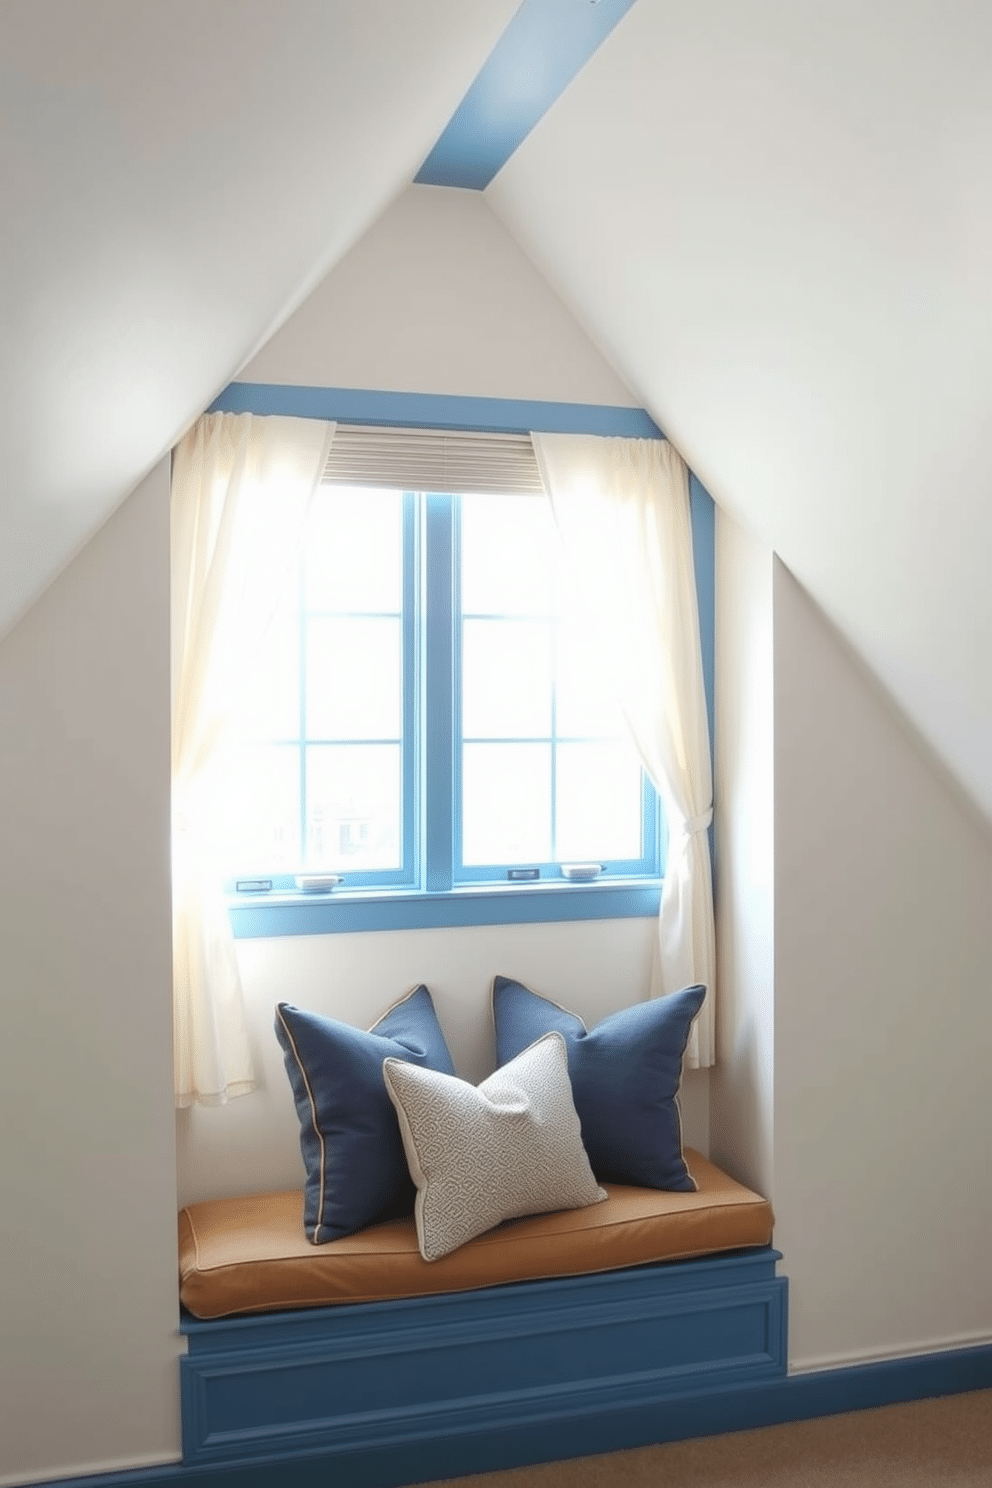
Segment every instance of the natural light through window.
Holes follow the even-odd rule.
[[[403,498],[401,492],[355,491],[319,487],[309,518],[302,561],[288,589],[249,684],[239,719],[226,831],[231,871],[291,873],[303,867],[318,870],[399,869],[402,857],[403,656]]]
[[[541,496],[429,495],[328,485],[317,489],[301,554],[242,700],[226,781],[224,839],[229,875],[288,890],[299,872],[338,874],[341,890],[444,890],[523,877],[561,880],[561,864],[596,863],[604,874],[657,875],[657,800],[640,766],[592,643],[596,616],[581,608],[571,589],[548,503]]]
[[[547,503],[536,498],[475,495],[461,500],[461,697],[463,865],[636,858],[641,854],[642,781],[640,768],[615,701],[598,668],[587,618],[580,611],[570,587]]]

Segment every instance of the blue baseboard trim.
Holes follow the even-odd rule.
[[[136,1470],[53,1480],[33,1488],[218,1488],[311,1488],[325,1476],[338,1488],[394,1488],[404,1484],[772,1425],[992,1387],[992,1344],[983,1346],[835,1369],[680,1397],[664,1406],[635,1404],[595,1415],[452,1437],[444,1441],[394,1444],[380,1450],[275,1459],[224,1466],[184,1466],[178,1463]]]

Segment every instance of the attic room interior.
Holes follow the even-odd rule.
[[[344,419],[355,401],[601,409],[656,425],[712,499],[711,597],[699,596],[712,695],[715,1062],[684,1071],[680,1096],[684,1143],[771,1202],[788,1294],[788,1384],[808,1415],[885,1387],[923,1394],[992,1384],[990,1087],[986,1067],[992,1032],[992,592],[983,569],[992,544],[992,463],[985,427],[992,386],[992,107],[986,82],[992,15],[978,0],[862,6],[655,0],[286,1],[8,0],[1,21],[5,478],[0,505],[0,975],[7,1036],[1,1042],[0,1483],[205,1481],[211,1470],[183,1465],[176,1211],[187,1203],[301,1186],[299,1124],[272,1019],[283,1001],[367,1029],[412,986],[428,986],[458,1075],[478,1084],[496,1064],[488,1001],[494,974],[512,976],[592,1024],[649,999],[658,914],[244,936],[234,942],[258,1089],[223,1104],[176,1107],[172,1076],[170,453],[209,408],[240,405]],[[502,48],[511,72],[482,101],[502,127],[474,137],[491,154],[480,178],[427,182],[424,164]]]

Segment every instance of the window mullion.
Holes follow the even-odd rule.
[[[554,611],[549,619],[551,668],[550,767],[551,776],[550,785],[550,807],[551,811],[550,832],[551,861],[555,863],[558,859],[558,814],[557,810],[558,736],[557,716],[558,712],[558,681],[559,639],[557,615]]]
[[[299,865],[306,866],[308,856],[307,814],[308,810],[307,769],[307,654],[309,638],[309,629],[306,560],[305,545],[299,559],[298,615],[299,635],[299,703],[298,726],[299,732],[298,761],[300,796],[299,847]]]
[[[450,496],[433,494],[425,496],[424,559],[422,570],[424,683],[424,721],[423,734],[425,797],[423,817],[425,838],[425,879],[428,892],[450,891],[455,847],[457,782],[461,770],[456,767],[454,672],[457,615],[455,550],[456,500]]]
[[[420,670],[424,653],[418,620],[420,544],[418,498],[413,492],[403,494],[402,521],[402,697],[401,796],[402,870],[407,883],[420,883],[422,847],[418,813],[420,803],[422,707],[419,688]]]

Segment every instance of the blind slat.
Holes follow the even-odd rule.
[[[543,488],[529,435],[373,427],[339,424],[323,475],[324,483],[444,492],[468,492],[541,494]]]

